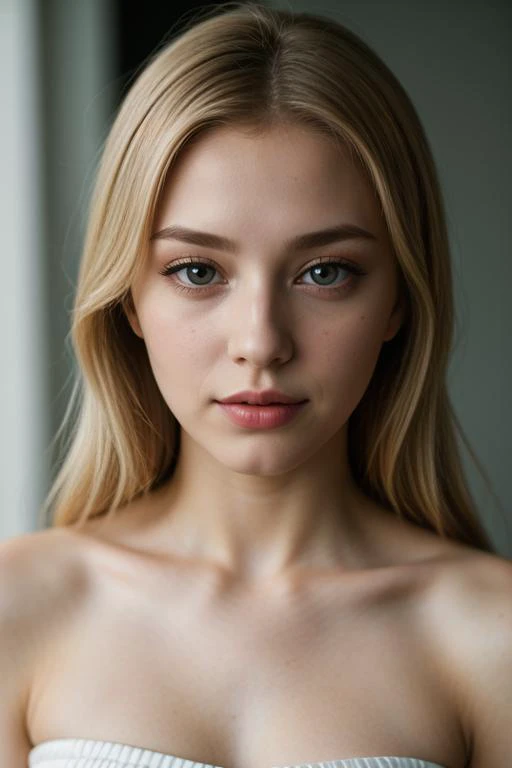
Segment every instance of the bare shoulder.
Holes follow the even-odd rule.
[[[20,536],[0,542],[0,630],[2,634],[2,655],[18,662],[23,678],[20,682],[24,687],[29,685],[32,671],[38,659],[51,642],[58,627],[76,610],[83,596],[87,594],[90,580],[86,564],[87,560],[81,553],[80,537],[65,529],[50,529]]]
[[[39,616],[51,617],[48,611],[75,595],[87,585],[87,568],[80,537],[76,532],[63,528],[57,528],[27,534],[0,542],[0,571],[2,588],[0,592],[0,604],[4,616],[6,610],[10,610],[20,621],[35,619]]]
[[[497,768],[510,762],[512,755],[512,730],[510,726],[510,714],[512,710],[512,562],[495,555],[476,552],[469,556],[454,558],[437,582],[435,600],[436,635],[442,641],[442,655],[446,665],[446,679],[450,680],[457,700],[461,723],[470,746],[471,760],[468,768]]]
[[[23,535],[0,542],[0,675],[2,691],[0,698],[0,764],[20,768],[25,767],[31,745],[27,725],[27,713],[33,676],[40,656],[51,643],[53,628],[72,601],[72,595],[78,593],[85,583],[78,564],[72,565],[72,538],[65,532],[52,531]]]
[[[461,642],[459,649],[461,654],[466,648],[470,654],[476,643],[489,640],[491,635],[497,641],[502,637],[502,632],[496,632],[499,628],[504,629],[512,627],[512,562],[499,556],[477,551],[471,551],[464,548],[452,558],[446,560],[446,565],[439,570],[439,576],[435,588],[435,598],[437,607],[441,613],[442,622],[452,634],[458,627],[472,629],[472,633],[466,633],[466,642]]]

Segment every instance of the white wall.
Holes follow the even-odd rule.
[[[2,347],[0,386],[1,433],[0,444],[0,540],[41,528],[40,509],[50,485],[50,462],[55,460],[50,445],[65,408],[71,361],[66,338],[91,184],[97,160],[111,114],[110,86],[113,37],[109,0],[0,0],[0,91],[2,95],[0,199],[1,251],[0,312]]]
[[[41,184],[39,154],[40,127],[38,106],[37,77],[38,43],[34,0],[0,0],[0,87],[2,113],[0,123],[0,230],[1,234],[0,325],[2,335],[0,385],[1,440],[0,445],[0,536],[6,538],[32,529],[36,510],[42,496],[47,470],[44,453],[48,432],[47,428],[48,396],[44,371],[46,350],[43,328],[42,261],[44,230],[41,212]]]

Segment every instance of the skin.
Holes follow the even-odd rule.
[[[192,245],[172,239],[152,239],[150,256],[132,287],[133,310],[127,312],[132,329],[145,342],[155,378],[165,400],[181,426],[180,456],[175,476],[158,498],[158,543],[214,563],[233,578],[258,584],[285,582],[297,568],[351,568],[368,557],[368,541],[381,513],[356,489],[347,464],[347,422],[367,388],[383,345],[395,336],[404,317],[398,294],[397,268],[376,194],[347,151],[325,136],[293,124],[274,127],[256,136],[232,127],[222,127],[200,138],[181,155],[162,194],[153,232],[175,224],[227,237],[237,244],[234,252]],[[259,390],[273,387],[309,402],[296,419],[286,426],[270,430],[249,430],[233,425],[214,401],[244,389]],[[293,237],[341,224],[354,224],[372,233],[375,239],[354,238],[300,252],[286,245]],[[187,268],[172,276],[162,276],[162,268],[186,256],[211,260],[215,267],[199,274],[201,281]],[[309,270],[320,257],[343,257],[368,273],[359,277],[342,268],[329,267],[320,280]],[[193,295],[178,291],[176,282],[197,290]],[[337,292],[330,284],[346,288]]]

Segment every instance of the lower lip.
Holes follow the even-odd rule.
[[[268,429],[282,426],[290,422],[306,404],[307,400],[303,402],[294,404],[281,404],[261,406],[238,403],[218,403],[234,424],[239,426],[260,429]]]

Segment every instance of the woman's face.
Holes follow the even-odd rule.
[[[295,125],[272,128],[256,137],[225,126],[202,137],[182,153],[163,192],[153,231],[150,257],[132,288],[134,312],[128,312],[132,330],[144,339],[155,379],[167,404],[182,427],[182,441],[190,439],[220,463],[238,472],[273,475],[295,468],[337,439],[343,440],[347,422],[367,388],[383,343],[395,336],[403,316],[397,301],[397,272],[378,201],[369,184],[348,153],[326,137]],[[216,402],[241,390],[264,390],[272,387],[308,403],[286,427],[262,430],[247,429],[233,424]],[[170,275],[161,274],[185,259],[191,261]],[[184,231],[208,233],[208,238]],[[305,237],[326,230],[324,236]]]

